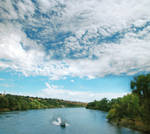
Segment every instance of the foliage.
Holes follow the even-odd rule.
[[[125,96],[124,97],[110,100],[110,101],[105,98],[99,101],[96,101],[88,103],[87,108],[96,109],[106,111],[108,111],[108,115],[107,116],[108,120],[112,122],[116,122],[118,124],[123,124],[130,127],[130,124],[132,127],[130,128],[135,128],[141,130],[150,132],[150,127],[149,129],[150,123],[150,74],[146,74],[148,75],[141,75],[134,77],[130,84],[132,91],[132,93]]]
[[[112,107],[112,106],[120,101],[120,98],[116,99],[107,100],[109,99],[106,98],[101,99],[100,101],[96,101],[96,100],[93,102],[88,103],[86,108],[93,109],[95,109],[108,112]]]
[[[51,99],[34,97],[24,96],[12,95],[8,94],[4,95],[0,94],[0,111],[5,111],[20,110],[37,109],[44,108],[48,108],[65,107],[78,107],[86,105],[84,103],[76,102],[67,101],[56,99]]]
[[[109,104],[109,100],[105,98],[101,99],[103,100],[97,101],[96,100],[93,102],[88,103],[87,108],[95,109],[104,111],[108,111],[110,108]]]
[[[133,93],[138,95],[140,99],[140,113],[141,113],[140,115],[144,122],[145,121],[149,123],[150,123],[150,74],[146,74],[148,75],[142,75],[135,77],[133,81],[131,81],[131,88]]]
[[[122,118],[129,118],[133,119],[137,117],[138,115],[139,117],[139,110],[140,112],[139,107],[140,107],[139,104],[139,99],[137,95],[133,94],[129,94],[125,96],[124,97],[119,99],[117,103],[113,104],[111,109],[109,110],[107,118],[110,120],[116,120],[116,119],[120,120]]]

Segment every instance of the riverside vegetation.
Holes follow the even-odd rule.
[[[102,100],[88,103],[87,108],[92,109],[100,110],[108,112],[107,119],[108,117],[108,121],[114,124],[127,127],[145,132],[150,133],[150,74],[146,74],[148,75],[140,75],[136,77],[134,77],[134,81],[133,79],[130,84],[132,91],[130,94],[126,95],[121,98],[119,98],[108,100],[107,98],[103,98]]]
[[[36,109],[47,108],[51,108],[68,107],[81,107],[86,105],[85,103],[77,102],[68,101],[56,99],[45,98],[31,97],[27,96],[23,96],[7,94],[6,95],[4,94],[0,94],[0,112],[8,111],[21,110]]]

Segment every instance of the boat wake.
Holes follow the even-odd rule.
[[[69,126],[69,124],[63,121],[62,120],[59,116],[55,121],[52,122],[53,125],[62,126],[66,126],[64,127]]]

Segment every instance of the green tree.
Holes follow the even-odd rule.
[[[133,94],[129,94],[123,97],[124,98],[119,98],[117,102],[117,103],[114,104],[110,110],[107,117],[110,120],[119,120],[123,118],[128,118],[132,119],[136,118],[139,114],[139,97],[137,95]]]
[[[9,103],[8,99],[4,96],[1,96],[0,94],[0,108],[8,108],[9,104]]]
[[[150,74],[146,74],[148,75],[140,75],[136,77],[133,78],[135,79],[131,81],[131,88],[133,92],[134,93],[138,94],[141,99],[149,98],[150,96]]]
[[[131,81],[131,88],[133,93],[138,95],[140,99],[140,114],[142,119],[147,122],[150,122],[150,74],[146,74],[148,75],[140,75],[134,78],[135,79]]]

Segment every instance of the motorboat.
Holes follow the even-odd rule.
[[[66,126],[65,122],[63,122],[59,125],[63,128],[67,127]]]
[[[64,128],[67,126],[69,126],[69,124],[64,121],[61,121],[63,120],[59,117],[54,121],[52,122],[53,124],[61,127]]]

